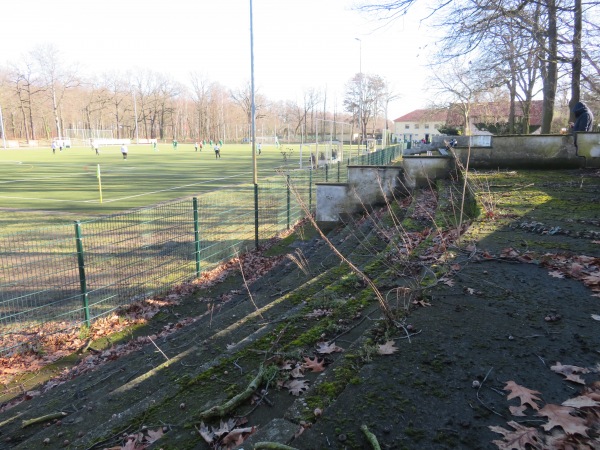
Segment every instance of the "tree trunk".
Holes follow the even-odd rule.
[[[571,98],[569,102],[570,116],[570,121],[574,122],[575,120],[573,110],[575,106],[580,100],[580,87],[582,68],[582,4],[581,0],[574,0],[574,13],[573,36],[573,51],[572,68],[571,91]]]
[[[547,44],[548,49],[546,57],[545,69],[546,75],[543,79],[543,104],[542,123],[541,134],[550,134],[552,124],[556,97],[558,70],[557,57],[558,59],[558,44],[557,19],[556,15],[557,13],[556,0],[546,0],[546,4],[548,17]]]
[[[54,86],[51,87],[52,91],[52,105],[56,128],[57,132],[57,136],[62,139],[62,132],[58,111],[58,107],[56,99],[56,94]]]

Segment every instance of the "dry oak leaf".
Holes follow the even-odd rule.
[[[241,444],[249,437],[256,432],[256,427],[252,426],[253,427],[239,428],[234,428],[222,439],[221,444],[226,445],[233,444],[234,447]]]
[[[450,287],[452,287],[456,284],[455,283],[452,279],[443,278],[439,280],[441,281],[446,285]]]
[[[431,303],[427,302],[423,300],[414,300],[412,303],[416,305],[419,305],[423,307],[431,306]]]
[[[570,365],[563,365],[559,362],[557,362],[556,365],[550,367],[551,370],[564,376],[565,376],[565,379],[576,383],[585,385],[585,381],[580,377],[579,377],[578,373],[589,373],[589,369],[579,367]]]
[[[600,273],[596,272],[592,273],[592,274],[582,277],[581,278],[585,285],[589,286],[596,285],[600,284]]]
[[[508,381],[503,390],[511,391],[511,392],[506,399],[510,400],[514,398],[519,398],[521,405],[528,405],[535,410],[538,411],[539,407],[536,403],[536,401],[541,401],[541,399],[536,395],[541,393],[540,392],[528,389],[515,383],[516,382],[512,381]]]
[[[552,271],[550,271],[549,274],[550,276],[561,279],[565,277],[564,276],[560,271],[556,270]]]
[[[598,446],[593,444],[589,438],[579,438],[575,435],[570,435],[559,433],[559,434],[548,436],[546,440],[546,445],[544,448],[560,450],[597,450]]]
[[[509,406],[509,409],[511,413],[511,415],[515,416],[520,417],[526,416],[525,411],[527,407],[526,405],[520,405],[518,406]]]
[[[395,347],[395,342],[392,340],[390,340],[385,343],[386,344],[378,345],[378,353],[381,355],[389,355],[394,353],[399,350],[397,349],[399,348]]]
[[[323,342],[317,344],[317,352],[323,354],[329,354],[335,352],[343,352],[342,348],[335,345],[335,343]]]
[[[292,395],[298,396],[309,388],[307,380],[299,380],[295,379],[295,380],[288,381],[284,383],[284,387],[285,387],[289,390]]]
[[[298,365],[298,366],[291,370],[290,375],[293,378],[305,377],[302,371],[302,367]]]
[[[491,431],[504,435],[503,440],[496,440],[492,442],[502,450],[527,450],[532,447],[534,448],[540,448],[541,440],[537,429],[533,428],[525,427],[513,421],[506,423],[511,427],[515,429],[515,431],[510,431],[498,426],[489,426]],[[528,444],[531,447],[527,447]]]
[[[548,423],[543,425],[544,430],[548,431],[557,426],[561,427],[567,434],[579,434],[587,437],[585,422],[585,420],[579,417],[572,416],[570,413],[576,411],[576,409],[571,407],[552,404],[548,404],[538,411],[537,415],[547,417],[549,421]]]
[[[567,400],[562,403],[563,406],[578,408],[595,407],[600,407],[600,402],[587,395],[584,395],[576,397]]]
[[[162,428],[158,428],[158,429],[154,431],[149,429],[147,431],[147,435],[146,440],[148,443],[152,443],[159,439],[163,436],[164,433]]]
[[[324,364],[324,360],[319,360],[316,356],[312,359],[308,357],[304,357],[304,361],[305,361],[302,366],[303,368],[311,370],[313,372],[321,372],[325,370]]]

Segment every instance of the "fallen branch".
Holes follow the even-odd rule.
[[[368,441],[371,445],[373,449],[374,450],[381,450],[381,448],[378,442],[377,437],[373,433],[369,431],[367,426],[363,424],[361,427],[361,429],[365,435]]]
[[[256,450],[258,449],[277,450],[298,450],[294,447],[288,446],[284,444],[281,444],[273,442],[258,442],[252,447]]]
[[[68,415],[66,412],[57,412],[59,413],[54,413],[42,416],[35,418],[24,420],[23,419],[21,428],[24,428],[31,425],[38,423],[46,422],[55,419],[64,417]]]
[[[264,366],[261,366],[258,374],[250,383],[245,390],[220,406],[214,406],[202,412],[198,416],[198,420],[204,420],[215,417],[223,417],[245,401],[250,398],[264,380],[266,375],[266,370]]]

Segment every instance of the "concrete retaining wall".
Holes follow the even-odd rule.
[[[385,203],[386,197],[390,198],[393,195],[405,195],[407,191],[403,174],[404,170],[399,166],[348,166],[348,183],[316,183],[316,220],[321,223],[338,223],[341,216],[361,211],[376,205]]]
[[[449,175],[454,168],[454,159],[450,156],[405,156],[402,161],[404,172],[405,183],[408,188],[413,189],[417,187],[424,187],[430,185],[434,180],[439,178],[444,179],[449,177]]]
[[[480,169],[496,169],[500,168],[515,169],[554,169],[583,167],[585,161],[577,155],[572,136],[562,135],[518,135],[513,136],[494,136],[491,148],[471,147],[468,167]],[[456,147],[455,152],[461,163],[466,164],[468,155],[468,148]]]
[[[600,133],[578,133],[577,141],[578,143],[578,149],[577,154],[579,157],[584,159],[584,167],[589,168],[600,168]]]

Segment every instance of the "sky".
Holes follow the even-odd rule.
[[[0,26],[3,37],[0,54],[2,64],[17,61],[37,46],[51,44],[58,49],[65,64],[77,64],[85,74],[148,69],[166,74],[183,83],[189,84],[190,73],[196,72],[233,90],[243,87],[250,79],[250,0],[31,0],[7,1],[3,2]],[[392,120],[411,111],[427,106],[425,43],[431,41],[431,31],[420,21],[426,14],[423,9],[414,11],[388,25],[352,8],[357,0],[253,0],[254,72],[257,91],[271,100],[289,100],[302,102],[304,91],[313,88],[327,91],[328,110],[342,109],[344,86],[357,72],[381,75],[399,97],[388,105],[388,118]]]

